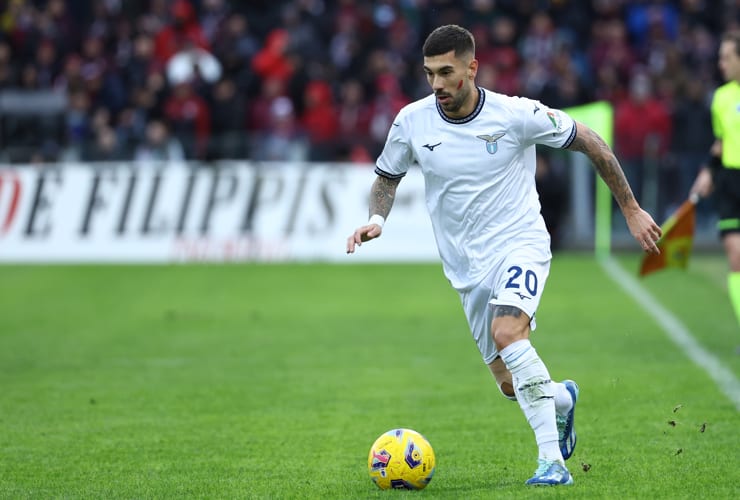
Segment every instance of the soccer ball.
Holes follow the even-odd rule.
[[[410,429],[399,428],[391,430],[378,437],[371,447],[368,458],[368,469],[371,479],[382,489],[398,489],[419,490],[425,488],[432,479],[435,469],[435,457],[433,449],[427,439],[417,432]]]

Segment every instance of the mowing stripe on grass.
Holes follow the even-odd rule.
[[[728,369],[715,357],[703,348],[695,339],[689,330],[672,314],[657,302],[649,292],[643,287],[612,258],[608,258],[600,260],[602,266],[612,279],[620,285],[647,313],[651,315],[667,335],[686,355],[690,359],[713,379],[720,389],[733,403],[738,411],[740,411],[740,383],[733,373]]]

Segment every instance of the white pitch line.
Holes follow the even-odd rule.
[[[613,258],[609,257],[600,261],[603,267],[614,281],[618,283],[648,314],[652,316],[666,334],[697,366],[703,370],[713,379],[720,389],[733,403],[738,411],[740,411],[740,383],[732,371],[728,369],[714,356],[703,348],[695,339],[689,330],[672,314],[657,302],[649,292],[632,276],[627,273]]]

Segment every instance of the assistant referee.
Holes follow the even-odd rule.
[[[719,220],[718,228],[729,263],[728,287],[729,295],[739,323],[740,323],[740,31],[734,30],[724,34],[720,43],[718,66],[726,83],[715,90],[711,105],[712,125],[715,138],[707,163],[700,171],[690,193],[703,197],[709,195],[714,189]]]

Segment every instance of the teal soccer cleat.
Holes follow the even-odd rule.
[[[556,419],[559,438],[559,446],[564,460],[569,459],[572,455],[576,445],[576,434],[574,426],[574,414],[579,392],[579,388],[575,381],[569,380],[564,380],[563,383],[572,397],[573,405],[569,412],[564,416],[556,415]]]
[[[568,485],[573,484],[573,478],[563,463],[556,461],[548,461],[539,459],[537,469],[532,477],[526,481],[525,485],[538,486],[545,486]]]

